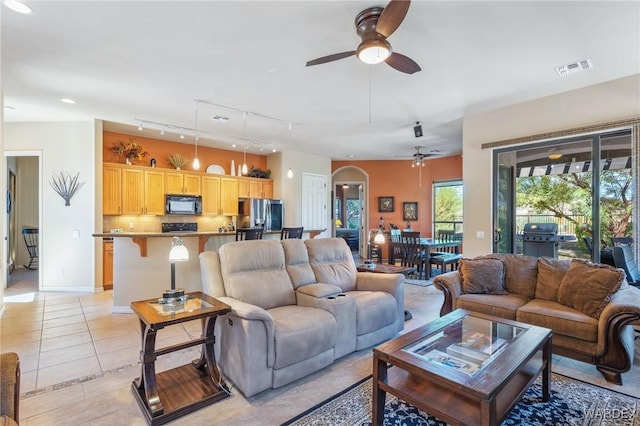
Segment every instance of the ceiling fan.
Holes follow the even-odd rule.
[[[410,0],[391,0],[385,8],[379,7],[372,7],[364,10],[358,14],[355,20],[356,32],[362,40],[356,50],[348,51],[334,54],[315,59],[307,62],[306,66],[318,65],[342,59],[355,55],[361,61],[368,64],[376,64],[384,61],[394,69],[408,74],[412,74],[421,70],[420,66],[410,58],[401,54],[393,52],[390,44],[387,39],[400,25],[407,14],[410,4]]]
[[[398,158],[412,158],[412,162],[411,166],[413,167],[424,166],[426,158],[440,155],[440,152],[437,150],[432,150],[428,153],[423,153],[419,150],[421,150],[422,146],[414,146],[416,152],[411,156],[395,156]]]

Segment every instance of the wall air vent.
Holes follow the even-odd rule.
[[[592,63],[590,59],[586,59],[579,61],[561,66],[555,68],[559,76],[566,76],[566,75],[581,71],[592,69],[593,67]]]

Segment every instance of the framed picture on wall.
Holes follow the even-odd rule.
[[[394,197],[390,196],[386,196],[384,197],[378,197],[378,206],[379,212],[394,212]]]
[[[418,203],[416,202],[403,202],[403,220],[406,221],[416,221],[418,217]]]

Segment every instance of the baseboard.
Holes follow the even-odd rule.
[[[133,310],[128,306],[113,306],[112,309],[112,313],[121,314],[125,314],[133,313]]]

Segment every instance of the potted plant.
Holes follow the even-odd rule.
[[[147,156],[148,152],[142,146],[138,144],[131,137],[128,144],[122,141],[118,141],[111,146],[111,151],[117,155],[121,155],[125,157],[126,164],[131,164],[133,160],[140,160]]]

